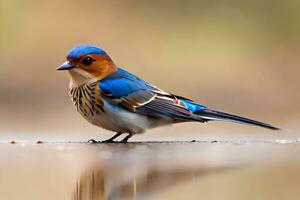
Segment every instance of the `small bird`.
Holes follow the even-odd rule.
[[[128,134],[120,142],[126,143],[133,135],[143,133],[147,130],[153,128],[166,125],[185,122],[205,122],[218,120],[234,122],[258,126],[274,130],[278,130],[279,128],[266,123],[210,109],[191,100],[183,97],[166,92],[123,69],[117,67],[109,55],[102,49],[92,45],[80,45],[73,48],[69,51],[65,62],[58,67],[57,70],[67,70],[70,76],[69,95],[77,110],[87,121],[95,125],[116,133],[112,138],[101,142],[115,142],[115,139],[123,134]],[[94,139],[90,141],[96,142]]]

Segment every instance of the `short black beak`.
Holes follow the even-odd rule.
[[[72,64],[68,61],[65,62],[58,67],[57,69],[58,71],[63,70],[67,70],[71,69],[75,67],[76,66]]]

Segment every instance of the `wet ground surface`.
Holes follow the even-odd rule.
[[[299,199],[300,191],[300,143],[296,140],[228,140],[212,141],[178,142],[135,142],[127,144],[97,144],[64,142],[24,141],[3,141],[0,145],[0,156],[1,160],[0,173],[0,199],[72,199],[76,200],[91,199],[235,199]]]

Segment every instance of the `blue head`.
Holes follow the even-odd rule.
[[[67,61],[59,66],[57,70],[69,70],[72,80],[76,82],[80,79],[80,83],[87,81],[92,78],[92,79],[96,78],[101,79],[116,71],[116,67],[111,59],[104,50],[95,46],[89,45],[80,45],[76,46],[69,51],[67,55]],[[74,79],[78,79],[77,81]]]
[[[95,46],[89,45],[80,45],[73,47],[68,53],[67,58],[74,59],[78,59],[83,56],[89,54],[107,55],[105,51],[102,49]]]

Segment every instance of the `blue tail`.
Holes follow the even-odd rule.
[[[203,122],[220,120],[223,121],[228,121],[245,124],[258,126],[274,130],[281,130],[281,128],[276,127],[272,125],[254,120],[248,118],[242,117],[235,115],[222,112],[209,109],[204,106],[197,104],[191,100],[180,97],[179,97],[182,103],[192,112],[197,116],[196,120],[199,121]]]
[[[228,121],[245,124],[258,126],[274,130],[281,130],[281,128],[276,127],[272,125],[254,120],[247,118],[234,115],[222,112],[209,109],[205,108],[205,109],[195,111],[194,114],[195,114],[203,119],[203,120],[208,121],[220,120],[224,121]]]

